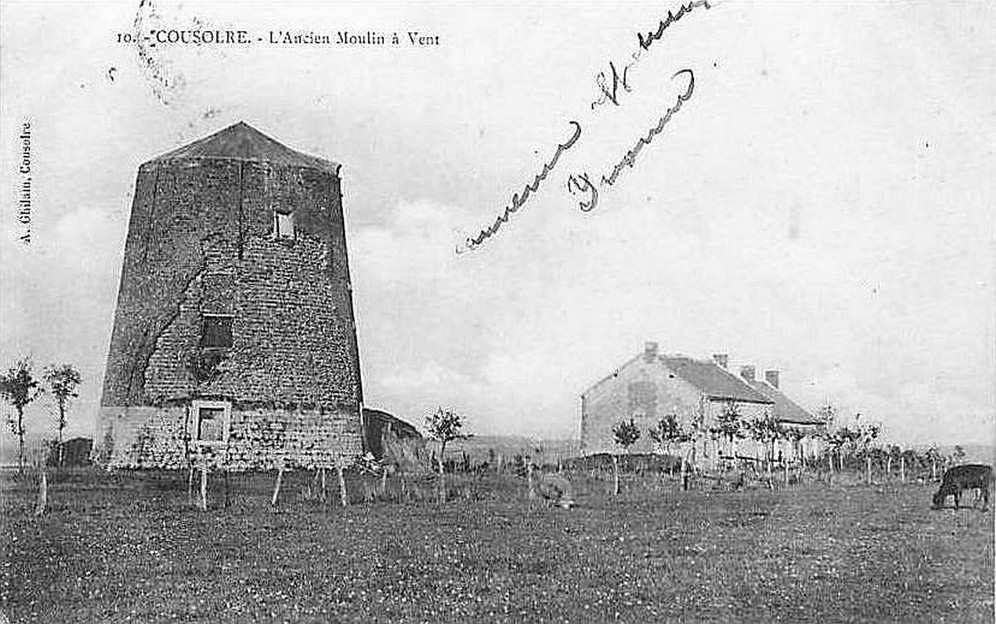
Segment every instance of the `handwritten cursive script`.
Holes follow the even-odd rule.
[[[596,81],[600,96],[590,104],[591,110],[595,110],[599,106],[603,106],[610,102],[615,106],[619,106],[619,90],[620,86],[626,92],[631,92],[632,88],[629,82],[629,70],[639,62],[641,50],[631,55],[632,61],[622,67],[621,74],[614,62],[609,61],[609,73],[602,71],[597,74]]]
[[[697,8],[710,9],[723,3],[723,0],[685,0],[676,11],[669,9],[666,17],[660,20],[657,29],[637,34],[638,48],[632,52],[627,63],[608,62],[608,71],[600,71],[594,79],[599,94],[590,103],[591,112],[610,103],[619,108],[622,94],[633,92],[632,71],[653,43],[663,38],[667,29]],[[689,82],[686,91],[679,95],[676,103],[668,109],[655,126],[631,148],[613,168],[611,172],[593,181],[587,172],[568,176],[567,190],[573,196],[583,195],[584,201],[578,202],[582,211],[589,212],[595,208],[599,199],[599,188],[614,185],[625,166],[632,167],[643,148],[650,144],[670,121],[672,117],[691,97],[694,90],[695,77],[691,69],[683,69],[671,77],[687,76]],[[530,196],[538,191],[540,184],[556,166],[563,152],[571,148],[580,138],[583,126],[577,121],[570,121],[574,133],[566,142],[558,144],[555,153],[531,183],[526,185],[521,194],[516,193],[491,225],[479,231],[478,235],[465,237],[465,249],[458,246],[456,252],[475,249],[495,234],[523,205]]]
[[[603,187],[614,185],[624,167],[633,167],[638,155],[642,152],[643,148],[650,144],[671,120],[673,115],[681,110],[684,103],[691,99],[694,92],[695,82],[694,72],[690,69],[683,69],[673,74],[672,79],[676,79],[680,76],[687,76],[688,84],[684,92],[678,95],[675,104],[668,108],[664,115],[660,117],[656,126],[652,127],[645,137],[640,137],[637,142],[616,164],[609,175],[602,175],[598,184]],[[567,191],[576,197],[578,193],[585,194],[584,201],[579,201],[579,207],[582,212],[589,212],[594,209],[598,201],[598,192],[596,185],[592,183],[587,172],[569,176],[567,183]]]
[[[639,45],[643,50],[647,50],[656,41],[662,38],[665,32],[672,24],[676,22],[696,8],[701,7],[709,10],[713,5],[707,0],[699,0],[695,1],[690,1],[680,7],[676,14],[669,10],[666,18],[660,21],[657,30],[649,32],[645,36],[641,33],[637,33]]]
[[[517,193],[513,194],[511,202],[489,227],[482,229],[476,237],[467,237],[466,242],[467,248],[471,250],[495,234],[502,225],[508,221],[511,215],[519,210],[531,194],[537,192],[540,184],[555,167],[563,152],[571,148],[581,136],[581,125],[576,121],[568,122],[575,128],[571,137],[565,143],[559,143],[553,156],[543,167],[540,173],[535,176],[533,182],[525,186],[521,195]]]

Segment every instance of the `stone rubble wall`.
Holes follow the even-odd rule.
[[[298,466],[358,455],[362,450],[361,417],[362,392],[339,179],[333,172],[264,162],[196,160],[145,163],[139,170],[126,244],[94,452],[114,466],[175,468],[188,466],[188,406],[198,398],[231,402],[231,442],[223,448],[197,447],[203,461],[241,469],[269,468],[284,460]],[[200,344],[204,316],[210,314],[232,315],[233,347],[207,350]],[[286,240],[273,237],[274,212],[293,213],[295,238]]]
[[[339,182],[331,173],[233,161],[207,161],[142,167],[139,173],[126,246],[102,405],[154,405],[170,399],[194,398],[198,394],[220,394],[237,401],[313,402],[326,405],[361,402],[358,358]],[[202,314],[234,314],[234,347],[226,356],[225,373],[204,387],[190,375],[190,359],[198,353]],[[279,210],[292,210],[295,217],[295,240],[273,239],[273,213]]]
[[[282,466],[288,468],[334,467],[341,459],[348,462],[361,453],[361,438],[358,418],[350,409],[332,411],[309,409],[294,410],[266,409],[232,410],[228,442],[207,444],[188,441],[196,426],[193,409],[184,406],[158,407],[102,408],[103,438],[110,438],[114,443],[103,446],[108,456],[103,459],[109,467],[135,469],[180,469],[203,466],[238,471],[272,470]]]

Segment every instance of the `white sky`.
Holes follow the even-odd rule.
[[[785,392],[810,409],[827,399],[884,425],[884,438],[905,443],[985,443],[993,441],[996,303],[993,205],[996,195],[996,5],[991,2],[728,2],[684,16],[643,54],[618,105],[591,110],[597,72],[625,64],[637,47],[636,32],[651,31],[677,2],[432,4],[156,2],[143,10],[145,27],[245,28],[264,38],[270,29],[439,34],[439,47],[156,47],[152,57],[174,86],[160,88],[134,46],[115,43],[115,33],[131,31],[139,3],[28,3],[2,2],[2,283],[0,365],[29,352],[38,364],[73,361],[86,377],[70,432],[89,434],[97,408],[137,167],[143,161],[242,120],[294,148],[343,162],[345,207],[366,401],[417,423],[440,403],[466,413],[472,431],[561,437],[576,434],[580,392],[655,339],[663,350],[703,357],[727,351],[734,363],[781,369]],[[695,94],[586,215],[565,188],[568,174],[607,172],[674,102],[684,84],[669,77],[684,67],[695,71]],[[490,223],[571,134],[570,120],[581,123],[582,136],[508,225],[471,254],[454,254],[456,244]],[[17,133],[24,118],[32,121],[34,170],[33,243],[28,249],[16,243]],[[31,412],[35,436],[52,432],[50,408],[41,400]]]

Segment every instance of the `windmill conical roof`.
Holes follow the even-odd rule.
[[[232,160],[252,162],[263,162],[280,165],[303,167],[338,173],[340,164],[335,162],[295,151],[252,127],[241,121],[220,131],[152,159],[148,163],[162,163],[189,160]]]

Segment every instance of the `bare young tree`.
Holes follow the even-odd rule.
[[[735,442],[745,437],[745,424],[742,417],[739,406],[733,401],[728,401],[723,408],[717,417],[716,423],[710,430],[710,434],[715,438],[723,439],[727,441],[734,456],[736,455]]]
[[[844,471],[844,461],[845,457],[850,461],[856,454],[867,454],[868,450],[880,433],[880,426],[872,423],[861,423],[861,414],[855,414],[852,424],[839,426],[827,440],[838,456],[840,470]]]
[[[23,473],[24,461],[24,441],[25,429],[23,420],[25,407],[37,397],[40,391],[38,381],[34,379],[32,372],[33,363],[30,358],[26,357],[21,359],[5,373],[0,376],[0,396],[15,409],[16,417],[8,417],[8,423],[13,433],[19,438],[19,450],[18,463],[19,473]]]
[[[932,473],[931,480],[936,482],[937,478],[937,467],[939,462],[943,461],[942,457],[939,450],[936,445],[932,445],[926,452],[925,457],[931,464],[931,469]]]
[[[792,427],[786,427],[785,432],[786,438],[791,441],[792,445],[793,455],[799,462],[801,468],[805,466],[806,459],[803,441],[807,436],[806,432],[798,428]]]
[[[818,436],[823,440],[826,445],[826,453],[830,473],[832,476],[833,470],[833,455],[838,452],[843,442],[835,429],[837,410],[836,406],[828,400],[817,412],[817,416],[821,422],[820,429]]]
[[[469,437],[469,435],[460,433],[464,423],[461,415],[453,411],[445,410],[441,406],[435,412],[426,416],[426,427],[431,438],[440,442],[440,451],[438,459],[438,466],[440,481],[440,499],[445,501],[444,464],[444,456],[446,447],[449,442]]]
[[[634,418],[627,421],[621,421],[615,424],[612,429],[615,443],[623,448],[628,453],[630,447],[641,437],[641,432],[639,428],[635,423]]]
[[[681,426],[676,414],[670,413],[658,421],[656,425],[648,430],[648,434],[657,446],[663,449],[664,455],[670,455],[672,444],[680,444],[692,441],[695,437],[694,429],[687,429]],[[680,463],[682,472],[686,472],[688,459],[686,454],[681,453]],[[673,474],[673,463],[671,470]]]
[[[64,455],[63,442],[63,432],[67,425],[67,411],[71,399],[78,397],[77,389],[81,382],[81,374],[70,364],[57,365],[50,365],[45,369],[44,376],[49,392],[55,402],[58,411],[57,418],[58,444],[58,466],[62,468]]]
[[[622,447],[628,455],[630,447],[641,437],[641,431],[632,418],[627,421],[621,421],[616,423],[612,429],[615,444]],[[618,496],[620,489],[618,455],[613,453],[614,479],[614,494]]]
[[[844,462],[846,451],[856,438],[856,433],[851,429],[845,426],[841,426],[834,431],[828,440],[830,445],[838,459],[838,469],[842,474],[844,470]]]
[[[665,455],[669,454],[671,445],[682,440],[685,435],[675,413],[670,413],[656,423],[655,426],[648,430],[648,434],[652,441],[662,450]]]
[[[783,427],[771,413],[766,413],[760,417],[752,420],[746,423],[746,427],[753,439],[763,446],[765,454],[765,466],[770,488],[772,475],[771,463],[774,458],[774,448],[777,442],[782,439],[786,435]]]
[[[881,432],[881,426],[877,423],[865,423],[859,427],[859,430],[861,450],[863,454],[868,455],[873,447]]]
[[[887,456],[887,473],[891,478],[893,462],[898,462],[903,450],[896,444],[891,444],[886,448]]]
[[[837,408],[833,403],[829,401],[819,408],[817,415],[820,420],[822,425],[828,430],[832,430],[834,428],[837,414]]]

